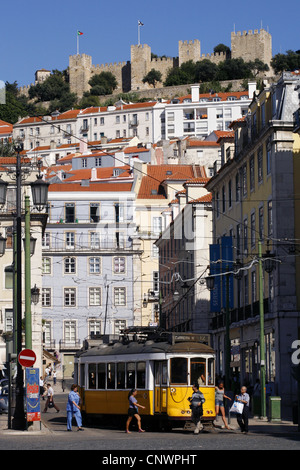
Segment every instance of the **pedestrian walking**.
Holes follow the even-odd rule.
[[[67,408],[67,431],[72,431],[72,420],[74,415],[77,425],[77,431],[83,431],[82,424],[82,419],[80,407],[79,405],[80,401],[80,396],[78,392],[78,387],[75,383],[71,386],[71,390],[68,396]]]
[[[53,369],[53,385],[56,385],[56,374],[57,374],[55,369],[54,371]]]
[[[241,431],[242,432],[246,434],[247,433],[248,433],[249,410],[249,406],[250,398],[248,393],[247,392],[247,388],[244,386],[242,386],[240,395],[236,395],[236,396],[235,400],[243,404],[243,412],[237,414],[237,421],[240,427]]]
[[[215,387],[216,392],[215,393],[215,397],[216,417],[217,417],[219,413],[220,410],[221,412],[222,418],[224,425],[226,429],[230,429],[230,428],[227,423],[225,415],[225,409],[224,400],[225,398],[230,400],[231,402],[231,398],[225,395],[224,383],[220,382],[217,387]]]
[[[45,392],[44,381],[42,376],[40,376],[39,384],[40,390],[40,396],[44,401],[45,399],[44,394]]]
[[[138,431],[141,432],[145,432],[141,427],[141,420],[138,409],[139,408],[145,409],[145,407],[139,404],[138,403],[136,397],[137,393],[137,389],[133,389],[129,392],[128,396],[129,404],[128,414],[128,418],[126,424],[126,433],[130,433],[129,429],[130,421],[131,423],[133,417],[135,417],[137,421],[138,425]]]
[[[205,399],[203,393],[199,390],[199,386],[196,382],[192,387],[193,392],[192,397],[189,398],[190,403],[190,407],[192,411],[192,420],[196,427],[195,426],[194,434],[199,434],[199,433],[203,428],[203,426],[201,422],[201,418],[203,414],[203,404],[205,403]]]
[[[45,404],[45,407],[43,411],[44,413],[48,411],[46,410],[49,408],[55,408],[58,413],[60,410],[55,404],[53,399],[54,393],[53,388],[52,388],[50,383],[48,383],[47,386],[47,400]]]

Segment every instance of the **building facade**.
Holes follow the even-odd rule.
[[[299,140],[293,133],[292,113],[296,110],[299,103],[297,89],[299,79],[291,74],[285,73],[278,82],[255,95],[249,109],[249,115],[230,124],[235,136],[227,137],[222,148],[221,166],[206,186],[212,192],[213,204],[213,233],[214,243],[220,243],[223,236],[232,236],[234,260],[240,267],[238,279],[234,279],[234,307],[230,313],[231,369],[239,378],[241,382],[252,386],[260,375],[259,346],[260,342],[259,285],[263,284],[264,330],[266,357],[266,380],[272,384],[273,394],[281,396],[284,411],[291,415],[291,405],[296,393],[296,382],[292,375],[291,348],[294,339],[299,339],[299,307],[295,251],[293,247],[298,235],[296,204],[296,165],[299,152]],[[220,374],[224,374],[225,332],[225,312],[219,311],[212,314],[212,330],[217,357],[217,365]],[[262,247],[263,265],[267,270],[266,260],[272,258],[272,270],[265,271],[262,280],[258,269],[259,251],[259,241]]]

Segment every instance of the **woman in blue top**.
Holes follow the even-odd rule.
[[[145,408],[145,407],[137,403],[136,397],[137,393],[137,389],[132,389],[128,395],[129,402],[128,417],[126,424],[126,433],[130,433],[129,428],[130,423],[133,417],[133,416],[137,419],[139,432],[145,432],[141,427],[141,420],[140,416],[138,412],[138,408],[146,409]]]
[[[71,392],[69,393],[67,405],[67,431],[72,431],[72,419],[74,414],[74,416],[78,427],[77,431],[81,431],[83,430],[82,425],[82,420],[81,413],[79,405],[80,399],[80,397],[78,393],[78,388],[76,384],[71,385]]]

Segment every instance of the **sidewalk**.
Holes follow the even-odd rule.
[[[300,436],[300,431],[298,431],[298,425],[293,424],[292,421],[271,422],[258,419],[249,418],[249,433],[266,434],[270,435],[283,434],[298,433]],[[8,418],[7,414],[0,414],[0,436],[2,433],[9,434],[18,434],[22,433],[27,432],[33,435],[44,433],[52,433],[41,421],[41,431],[38,423],[34,423],[34,429],[30,429],[27,431],[19,431],[11,429],[8,429]],[[230,426],[231,429],[238,432],[239,428],[235,417],[231,417],[231,421]],[[217,425],[222,424],[220,420]]]

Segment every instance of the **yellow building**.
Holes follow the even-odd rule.
[[[137,230],[133,243],[136,249],[140,254],[135,256],[134,265],[134,317],[135,325],[142,326],[148,326],[159,322],[160,299],[159,278],[160,263],[158,255],[158,249],[154,243],[165,229],[166,220],[163,216],[164,211],[169,210],[169,203],[175,199],[176,193],[183,189],[183,184],[197,177],[206,177],[205,168],[198,165],[151,165],[140,162],[135,162],[134,167],[136,200],[135,219]]]
[[[260,375],[259,338],[259,296],[258,241],[261,241],[263,260],[264,331],[266,350],[266,379],[272,386],[273,394],[280,395],[286,413],[291,414],[291,403],[296,394],[296,382],[292,376],[291,349],[293,341],[298,338],[300,323],[296,273],[295,239],[299,238],[298,204],[297,200],[298,186],[299,135],[293,133],[293,113],[299,105],[297,88],[300,82],[299,77],[286,72],[277,83],[255,94],[247,116],[230,124],[234,134],[231,145],[228,139],[223,143],[221,169],[216,168],[215,174],[206,186],[213,196],[213,227],[214,243],[220,243],[221,236],[233,236],[233,258],[241,268],[234,282],[234,307],[230,314],[231,369],[242,383],[253,385]],[[212,322],[215,346],[217,352],[219,373],[224,374],[225,334],[225,313],[215,311]],[[267,259],[272,261],[273,271],[266,273]]]

